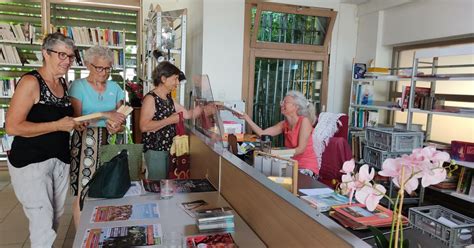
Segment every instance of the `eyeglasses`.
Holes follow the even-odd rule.
[[[68,55],[67,53],[63,52],[59,52],[51,49],[47,49],[48,53],[49,52],[57,53],[58,54],[58,58],[61,60],[67,60],[65,59],[69,58],[69,61],[74,61],[76,57],[75,55]]]
[[[109,73],[112,69],[112,67],[103,67],[97,66],[91,63],[91,65],[95,68],[96,72],[98,72],[99,73],[104,71],[104,69],[106,73]]]
[[[286,104],[294,104],[294,102],[290,102],[282,100],[281,102],[280,100],[280,106],[282,106]]]

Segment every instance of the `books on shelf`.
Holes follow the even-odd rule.
[[[351,109],[351,113],[350,113],[352,116],[351,120],[352,120],[351,126],[360,128],[371,127],[377,126],[378,122],[379,114],[377,110],[357,109]]]
[[[364,78],[365,76],[366,70],[367,72],[366,64],[362,63],[354,63],[353,74],[353,78],[356,79]]]
[[[15,88],[16,85],[19,80],[19,78],[6,78],[0,80],[2,83],[0,86],[0,95],[6,97],[12,97],[14,92]]]
[[[368,83],[363,82],[359,82],[355,87],[355,92],[354,99],[353,99],[355,104],[366,105],[372,105],[374,101],[374,86]]]
[[[124,32],[119,31],[115,31],[111,29],[106,28],[106,29],[99,28],[75,27],[68,26],[64,27],[57,27],[54,26],[51,28],[51,32],[59,32],[67,36],[72,38],[79,46],[83,45],[90,46],[96,45],[105,46],[113,46],[122,47],[125,41]]]
[[[22,62],[20,58],[19,54],[16,48],[16,47],[9,45],[4,44],[0,44],[0,63],[19,64],[23,63]]]
[[[474,143],[470,142],[458,141],[455,140],[451,141],[451,158],[456,160],[474,162]]]
[[[343,205],[349,203],[349,198],[345,196],[339,194],[335,192],[331,192],[331,193],[316,195],[301,196],[301,198],[309,203],[314,207],[315,207],[321,211],[321,212],[325,212],[330,210],[332,206]]]
[[[431,97],[431,89],[428,87],[416,87],[415,90],[415,95],[413,104],[413,108],[417,108],[425,110],[429,110],[433,109],[434,105],[434,97]],[[404,86],[402,92],[402,96],[400,100],[400,107],[407,110],[408,106],[410,97],[410,86]]]
[[[469,168],[465,167],[461,167],[461,169],[459,175],[456,189],[456,193],[467,195],[473,197],[474,197],[474,182],[473,178],[474,174],[474,169]]]
[[[0,41],[3,40],[11,42],[17,41],[20,42],[31,42],[29,43],[36,41],[36,27],[31,24],[27,23],[21,24],[14,24],[0,23]]]

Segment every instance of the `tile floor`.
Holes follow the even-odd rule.
[[[8,172],[4,166],[0,166],[0,248],[29,248],[30,246],[28,226],[28,221],[24,214],[21,204],[17,200],[10,182],[10,178]],[[65,212],[61,219],[57,238],[54,244],[54,248],[68,248],[72,247],[75,231],[72,219],[72,197],[68,197],[66,201]]]

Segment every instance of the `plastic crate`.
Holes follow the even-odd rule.
[[[395,152],[411,152],[413,149],[422,147],[424,134],[422,132],[412,131],[399,129],[389,128],[369,128],[369,126],[366,130],[366,137],[367,145],[371,147],[377,148],[384,151]]]
[[[407,154],[407,152],[390,152],[381,150],[376,148],[365,146],[364,149],[364,161],[368,164],[376,168],[381,169],[382,169],[382,165],[384,161],[388,158],[394,158],[399,157],[404,154]]]
[[[451,248],[465,247],[467,245],[474,243],[474,219],[468,217],[438,205],[431,206],[415,207],[409,209],[409,215],[410,223],[416,228],[421,230],[442,241],[443,243]]]

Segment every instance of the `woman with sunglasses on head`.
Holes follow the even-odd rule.
[[[319,168],[317,162],[316,155],[313,148],[312,131],[313,133],[313,124],[315,121],[315,108],[304,96],[300,91],[289,91],[284,98],[284,100],[280,102],[281,112],[285,119],[282,121],[274,125],[263,130],[246,114],[237,117],[244,119],[255,133],[260,136],[265,135],[275,136],[283,133],[285,140],[285,147],[295,149],[295,153],[292,158],[298,161],[298,167],[301,173],[308,175],[316,179],[319,174]]]
[[[124,98],[124,93],[122,88],[115,82],[107,80],[112,69],[112,64],[114,59],[112,51],[107,48],[95,46],[85,51],[84,57],[84,61],[89,73],[87,77],[73,81],[70,88],[71,101],[74,109],[74,116],[81,116],[100,112],[104,118],[95,120],[91,120],[87,129],[81,132],[74,132],[71,141],[71,187],[73,194],[77,196],[73,204],[73,210],[74,224],[78,227],[80,216],[79,200],[82,188],[86,185],[93,175],[99,165],[99,150],[101,145],[107,144],[108,139],[108,135],[116,133],[122,129],[122,125],[125,121],[125,116],[115,111],[123,104]]]
[[[46,36],[43,41],[42,48],[43,64],[38,70],[34,70],[24,75],[18,83],[11,101],[6,120],[6,133],[15,136],[8,157],[8,166],[13,188],[18,199],[29,221],[29,227],[31,247],[52,247],[56,237],[60,218],[64,211],[64,204],[69,184],[68,178],[70,158],[69,143],[70,131],[76,128],[80,130],[84,128],[81,124],[73,120],[73,109],[68,94],[66,82],[63,77],[67,72],[75,59],[74,52],[75,46],[73,40],[59,33],[54,33]]]

